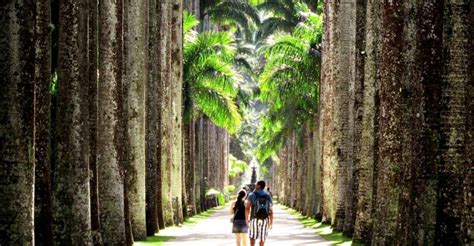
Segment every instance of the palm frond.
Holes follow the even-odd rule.
[[[220,3],[214,6],[209,8],[208,12],[210,17],[213,18],[215,13],[216,15],[219,11],[221,15],[228,15],[230,19],[232,15],[229,15],[229,13],[236,11],[241,13],[245,15],[250,22],[251,20],[254,24],[258,25],[260,22],[260,17],[258,13],[256,8],[251,5],[248,1],[238,0],[225,0]]]
[[[265,39],[271,35],[279,31],[290,33],[297,24],[297,23],[287,19],[279,17],[270,17],[272,18],[265,19],[262,23],[258,32],[257,33],[257,39]]]
[[[197,107],[218,126],[228,129],[230,133],[234,133],[237,130],[241,123],[242,118],[239,111],[238,107],[234,101],[230,97],[223,96],[216,92],[202,89],[200,89],[195,92],[194,96]]]

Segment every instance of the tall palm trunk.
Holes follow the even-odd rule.
[[[169,2],[163,2],[163,15],[165,17],[161,20],[163,41],[162,46],[162,75],[161,79],[162,93],[161,130],[161,164],[162,206],[164,217],[164,224],[167,226],[174,224],[173,217],[172,197],[173,199],[171,183],[175,181],[172,178],[172,138],[172,106],[171,59],[171,19],[172,17],[171,12],[172,4]]]
[[[354,24],[351,31],[355,32],[355,36],[351,36],[353,43],[353,53],[351,54],[352,64],[352,76],[349,82],[349,94],[350,98],[348,108],[348,113],[349,117],[348,122],[349,132],[346,138],[348,149],[349,164],[347,170],[346,176],[347,182],[347,192],[345,202],[345,215],[343,231],[345,235],[352,237],[354,230],[358,193],[358,178],[356,170],[359,168],[360,164],[362,121],[362,109],[364,76],[365,54],[363,51],[366,47],[365,42],[366,16],[367,0],[358,0],[354,2],[356,9],[351,11]]]
[[[206,205],[205,195],[207,191],[210,187],[209,186],[209,159],[210,161],[209,154],[209,140],[210,128],[211,126],[209,121],[206,117],[202,117],[202,122],[203,128],[202,126],[201,140],[202,156],[201,158],[203,174],[201,186],[201,201],[203,209],[203,210],[207,210],[208,208],[207,203]]]
[[[98,177],[97,154],[97,142],[98,94],[98,30],[98,0],[89,0],[89,28],[89,45],[88,56],[89,69],[88,73],[89,83],[89,89],[88,93],[89,103],[89,161],[90,179],[91,225],[93,241],[96,245],[102,243],[100,235],[99,201],[98,192]]]
[[[322,191],[321,186],[322,188],[321,163],[321,157],[320,152],[321,148],[320,145],[321,140],[319,136],[321,136],[321,130],[319,118],[320,118],[320,111],[319,113],[321,103],[319,101],[318,105],[318,109],[313,121],[315,125],[315,130],[313,134],[313,141],[314,145],[313,149],[314,161],[314,185],[315,191],[313,195],[313,201],[314,201],[312,209],[315,216],[318,220],[321,220],[322,212]],[[318,96],[320,101],[321,96]]]
[[[335,132],[333,138],[335,150],[334,154],[335,162],[332,164],[337,166],[336,172],[337,176],[336,181],[336,200],[335,229],[341,231],[344,229],[344,224],[346,217],[346,199],[352,195],[348,185],[348,173],[350,172],[352,164],[351,133],[352,131],[348,112],[351,100],[349,90],[349,86],[354,80],[354,67],[355,37],[356,31],[355,27],[356,13],[356,0],[347,0],[333,5],[335,14],[338,16],[335,22],[337,31],[334,38],[336,52],[335,56],[334,79],[331,83],[334,83],[335,93],[334,106],[333,111]]]
[[[53,177],[54,181],[53,189],[54,195],[53,205],[54,225],[54,235],[56,243],[65,244],[91,243],[90,191],[89,180],[89,140],[88,124],[84,124],[88,119],[88,65],[88,38],[87,34],[88,26],[88,8],[87,1],[65,1],[60,3],[59,10],[59,43],[58,90],[57,135],[57,151]]]
[[[467,213],[471,213],[471,218],[462,214],[472,209],[472,198],[465,196],[464,189],[473,189],[467,186],[472,178],[472,163],[468,162],[469,158],[465,150],[466,146],[472,145],[472,137],[466,134],[473,129],[466,124],[469,118],[467,108],[472,101],[468,90],[472,84],[472,65],[468,50],[472,50],[472,22],[472,1],[466,0],[462,1],[444,1],[443,56],[444,64],[441,100],[442,104],[441,113],[441,159],[438,175],[439,179],[437,224],[436,229],[436,244],[469,244],[469,240],[472,240],[472,211]]]
[[[207,175],[209,188],[214,188],[214,189],[218,188],[217,185],[217,175],[218,177],[217,168],[217,164],[216,162],[217,152],[212,151],[215,149],[216,145],[216,126],[209,120],[208,124],[209,126],[209,134],[207,135],[208,141],[207,145],[208,163],[208,177]]]
[[[51,22],[51,1],[36,1],[35,32],[35,85],[34,108],[34,120],[35,176],[35,218],[34,222],[35,226],[35,245],[49,245],[53,244],[53,221],[52,208],[53,204],[52,199],[51,174],[50,145],[50,122],[51,100],[50,88],[51,80],[51,35],[49,25]]]
[[[297,159],[297,144],[298,146],[296,132],[295,134],[294,130],[290,137],[291,144],[290,147],[290,164],[289,169],[291,180],[291,182],[289,182],[289,189],[287,194],[289,198],[289,206],[291,207],[295,207],[296,199],[296,192],[292,192],[296,190],[297,190]]]
[[[158,158],[158,183],[157,188],[158,192],[157,197],[157,209],[159,228],[164,229],[167,216],[170,210],[169,201],[170,194],[169,192],[168,177],[169,171],[167,171],[168,155],[169,146],[166,141],[169,136],[166,129],[169,117],[165,114],[169,111],[166,111],[169,99],[169,89],[166,84],[169,78],[169,43],[169,3],[165,1],[159,1],[157,8],[158,24],[158,29],[157,31],[160,38],[157,47],[159,54],[158,70],[159,90],[158,96],[159,100],[157,105],[159,110],[158,113],[158,148],[157,152]]]
[[[0,50],[0,164],[0,225],[0,245],[34,245],[33,205],[34,195],[33,187],[34,177],[33,123],[34,73],[35,66],[34,59],[35,53],[33,40],[34,28],[34,18],[33,14],[34,6],[31,2],[24,2],[8,1],[0,5]],[[40,72],[49,74],[49,70]]]
[[[379,105],[378,106],[379,70],[380,52],[379,45],[381,36],[380,31],[381,25],[379,17],[381,9],[381,3],[371,0],[367,2],[365,48],[366,53],[364,69],[364,77],[362,111],[362,124],[360,158],[360,163],[357,169],[357,177],[358,181],[357,186],[357,214],[354,227],[354,241],[360,241],[370,245],[371,239],[373,208],[376,191],[374,186],[376,178],[376,167],[378,164],[378,137],[377,133],[378,129]]]
[[[99,66],[100,72],[98,92],[98,118],[97,155],[98,175],[99,183],[98,192],[100,200],[99,206],[100,220],[100,230],[102,235],[103,241],[112,244],[126,244],[124,205],[124,182],[121,169],[120,157],[123,143],[120,120],[122,108],[121,99],[122,69],[122,43],[116,40],[121,40],[122,28],[122,10],[123,6],[121,1],[104,1],[100,3],[99,16],[100,33],[99,38]]]
[[[196,212],[201,212],[204,210],[203,203],[203,182],[205,175],[203,168],[203,163],[202,159],[203,155],[202,141],[203,125],[203,117],[200,117],[197,121],[195,125],[195,145],[196,145],[195,149],[196,155],[195,168],[196,172],[195,176],[199,178],[195,178],[195,196]]]
[[[171,127],[172,131],[171,139],[172,155],[171,153],[172,163],[171,170],[172,186],[171,190],[173,199],[175,197],[175,204],[173,204],[174,216],[175,225],[183,222],[182,203],[182,188],[183,190],[182,175],[183,162],[182,153],[183,143],[182,138],[183,130],[182,112],[183,100],[183,96],[182,92],[183,88],[183,25],[182,20],[183,4],[183,0],[173,0],[171,7],[171,75],[171,118]]]
[[[146,239],[145,193],[145,89],[147,77],[146,63],[147,25],[147,4],[145,0],[124,1],[125,16],[124,25],[124,91],[126,95],[127,125],[127,158],[124,163],[125,167],[125,186],[127,197],[131,227],[134,240],[142,240]]]
[[[379,93],[381,114],[379,120],[379,162],[377,168],[378,175],[377,179],[376,204],[374,218],[374,227],[372,239],[372,243],[379,244],[394,244],[399,240],[395,237],[399,232],[398,228],[399,220],[399,203],[401,187],[401,170],[398,166],[402,160],[400,154],[402,150],[401,139],[402,128],[401,123],[402,108],[400,103],[401,99],[401,82],[398,76],[403,73],[402,56],[402,43],[394,37],[401,37],[403,34],[403,16],[401,3],[385,1],[382,4],[382,26],[383,24],[382,34],[383,40],[381,44],[382,53],[381,62],[381,85]]]
[[[186,202],[187,208],[191,213],[187,216],[196,214],[196,197],[195,199],[196,189],[195,187],[196,183],[195,178],[200,176],[196,176],[195,172],[196,172],[196,154],[195,150],[196,146],[195,141],[195,121],[193,120],[190,122],[186,123],[184,127],[185,129],[185,133],[184,137],[185,139],[184,144],[185,154],[185,173],[184,177],[186,193]]]
[[[295,142],[295,154],[293,176],[294,177],[293,181],[295,185],[294,186],[294,191],[295,191],[293,207],[294,208],[298,210],[300,209],[302,198],[301,189],[302,191],[302,185],[303,157],[302,159],[303,153],[302,134],[301,132],[296,132],[296,130],[294,134]]]
[[[314,196],[316,192],[314,184],[316,183],[314,181],[316,177],[315,170],[314,147],[313,129],[311,127],[312,124],[307,124],[305,129],[306,133],[305,146],[307,148],[306,157],[306,167],[307,169],[306,174],[306,178],[304,181],[304,186],[303,193],[305,197],[304,210],[304,215],[309,216],[313,216],[313,209],[312,209],[314,202],[315,204]]]
[[[198,182],[199,178],[197,179],[194,177],[202,177],[197,174],[199,168],[198,165],[199,164],[198,157],[198,150],[196,142],[196,130],[199,120],[193,120],[184,125],[185,133],[183,136],[185,159],[184,166],[185,164],[185,177],[183,181],[185,182],[184,186],[186,191],[186,203],[187,209],[191,213],[188,215],[192,215],[197,213],[199,209],[198,203],[199,203],[198,199],[199,195],[198,186]],[[185,0],[184,7],[188,11],[199,19],[199,0]],[[195,107],[192,104],[191,107]]]
[[[336,186],[336,174],[335,155],[336,151],[333,142],[332,138],[336,130],[335,128],[333,112],[335,93],[335,84],[330,80],[334,77],[335,71],[335,45],[337,40],[335,35],[336,19],[336,15],[334,11],[334,2],[326,2],[324,9],[324,30],[322,47],[323,51],[321,70],[322,71],[320,87],[321,100],[320,109],[320,128],[321,126],[320,135],[321,142],[320,147],[321,162],[320,169],[321,167],[322,199],[322,221],[326,223],[331,223],[335,217],[335,207],[336,203],[335,198],[336,191],[334,187]]]
[[[160,44],[161,40],[159,27],[160,3],[155,0],[149,0],[148,17],[148,77],[146,91],[146,134],[145,138],[146,144],[146,211],[147,235],[152,236],[159,230],[158,217],[158,198],[160,194],[158,187],[159,183],[159,178],[158,174],[159,170],[159,141],[160,117],[159,113],[160,97],[160,74],[161,69],[160,62]]]

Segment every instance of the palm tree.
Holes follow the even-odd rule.
[[[291,33],[298,24],[306,20],[311,13],[320,13],[322,5],[322,1],[312,0],[301,0],[297,1],[291,0],[267,0],[257,5],[257,9],[264,13],[266,17],[262,21],[256,36],[257,40],[262,40],[279,31],[287,33]]]
[[[260,134],[262,142],[257,151],[260,161],[264,161],[279,149],[283,140],[291,134],[294,130],[301,129],[304,123],[311,119],[317,108],[318,89],[320,56],[318,45],[321,41],[322,35],[322,21],[321,16],[314,15],[310,15],[306,21],[298,25],[293,34],[289,34],[277,36],[274,43],[267,46],[262,47],[262,51],[267,61],[260,76],[260,97],[262,101],[268,105],[267,114],[262,120],[262,125],[260,130]]]
[[[202,21],[205,17],[211,18],[211,21],[221,24],[229,24],[237,26],[243,30],[249,30],[249,28],[254,27],[260,24],[260,18],[258,12],[254,6],[245,0],[203,0],[201,4],[201,17]]]
[[[120,65],[122,62],[121,51],[121,43],[114,40],[121,40],[121,25],[115,25],[122,22],[121,14],[122,5],[120,1],[116,3],[105,1],[99,6],[99,17],[100,29],[99,40],[100,54],[99,66],[100,72],[99,76],[98,95],[97,153],[98,177],[100,181],[98,187],[98,192],[100,199],[99,205],[100,221],[100,230],[103,241],[113,244],[126,244],[126,236],[124,206],[124,182],[121,172],[122,147],[121,142],[116,140],[121,138],[121,133],[117,129],[122,127],[119,120],[122,114],[122,103],[120,95],[122,80],[122,74],[120,71]]]
[[[124,119],[127,123],[127,127],[125,137],[127,152],[127,156],[124,164],[126,169],[125,184],[126,193],[128,204],[125,204],[129,212],[129,216],[134,240],[142,240],[146,239],[145,192],[145,105],[146,65],[145,44],[147,43],[146,36],[146,28],[142,23],[146,22],[145,16],[141,13],[146,12],[146,5],[145,1],[124,2],[124,9],[126,11],[124,34],[124,59],[125,63],[124,76],[124,98],[127,102],[124,111]]]
[[[34,163],[31,155],[33,151],[33,101],[35,62],[44,62],[39,59],[35,61],[34,24],[34,4],[30,2],[23,2],[7,1],[0,4],[0,50],[0,102],[0,164],[1,168],[0,177],[0,228],[0,244],[5,245],[9,244],[30,245],[34,243],[34,225],[32,221],[34,210],[33,192],[34,176]],[[45,71],[38,67],[39,73],[49,73]]]
[[[292,34],[280,34],[275,36],[272,43],[264,46],[260,49],[266,61],[259,78],[260,86],[260,100],[267,105],[265,115],[262,119],[259,131],[260,143],[256,152],[261,163],[265,163],[274,158],[279,150],[286,147],[284,152],[280,152],[282,172],[285,176],[283,188],[283,199],[291,206],[303,211],[306,205],[313,202],[312,196],[303,196],[305,191],[310,189],[312,194],[316,192],[316,186],[304,182],[312,169],[307,169],[310,164],[310,146],[312,142],[309,134],[312,123],[317,115],[318,104],[320,68],[320,57],[319,46],[322,36],[322,20],[321,15],[309,14],[306,21],[299,23]]]
[[[56,136],[57,144],[53,180],[53,193],[54,239],[57,244],[74,244],[80,242],[91,243],[90,200],[88,149],[83,146],[88,145],[88,129],[88,124],[84,124],[88,119],[88,80],[86,76],[88,70],[87,43],[87,26],[86,9],[81,7],[84,1],[62,1],[60,5],[59,18],[60,29],[58,43],[59,57],[58,74],[58,89],[57,93],[58,107],[56,123]],[[65,28],[66,23],[79,23],[73,28]]]
[[[228,32],[206,32],[198,34],[193,28],[199,24],[198,20],[186,11],[183,19],[184,41],[184,76],[183,80],[184,120],[185,136],[183,141],[186,145],[185,152],[186,156],[185,175],[188,182],[185,184],[186,190],[186,205],[191,213],[197,212],[201,207],[197,201],[202,199],[206,191],[207,184],[194,181],[194,177],[198,174],[202,177],[207,177],[208,153],[205,149],[210,142],[210,130],[215,130],[216,125],[235,133],[241,122],[241,111],[237,102],[239,95],[238,83],[240,76],[233,66],[234,59],[236,50],[234,46],[234,41]],[[206,123],[206,130],[195,129],[196,120],[200,116],[204,116],[215,124]],[[199,120],[198,129],[204,121]]]
[[[230,132],[235,132],[240,124],[241,120],[241,114],[236,101],[238,90],[235,83],[240,80],[240,76],[233,66],[233,60],[235,53],[235,47],[233,47],[233,40],[230,34],[226,32],[216,32],[212,31],[199,34],[191,29],[199,23],[191,14],[185,12],[184,19],[184,31],[185,35],[184,52],[184,114],[187,121],[196,116],[193,112],[193,108],[197,109],[198,114],[202,114],[209,118],[212,122],[218,126],[226,129]]]

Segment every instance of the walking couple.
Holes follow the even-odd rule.
[[[231,204],[232,221],[233,225],[232,231],[236,236],[237,246],[247,246],[247,232],[250,239],[251,246],[254,246],[256,241],[259,241],[259,246],[264,246],[269,231],[272,227],[273,221],[272,198],[270,194],[264,191],[265,187],[265,181],[258,181],[256,184],[256,189],[248,194],[244,188],[238,194],[236,201]]]

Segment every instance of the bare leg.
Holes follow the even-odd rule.
[[[240,233],[236,233],[235,235],[236,239],[236,244],[237,246],[241,246],[241,238]]]
[[[242,242],[242,246],[247,246],[247,234],[246,233],[242,233],[241,235],[242,239],[241,238]]]
[[[259,244],[260,246],[264,246],[265,242],[264,244],[264,241],[260,241]]]
[[[255,239],[250,239],[250,244],[251,246],[255,246]]]

